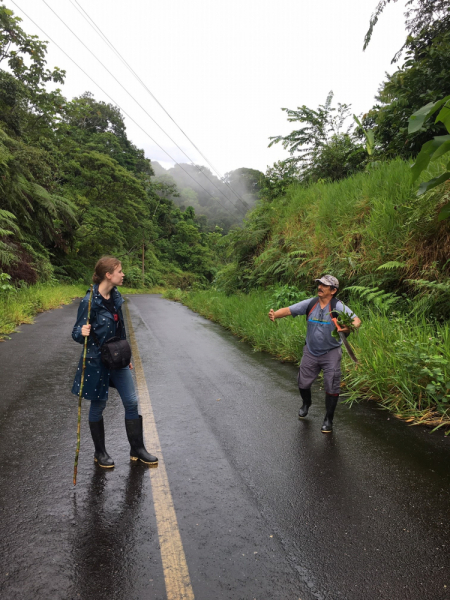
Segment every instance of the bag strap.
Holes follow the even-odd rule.
[[[305,314],[307,321],[310,314],[314,309],[319,301],[319,297],[316,297],[312,299],[308,305],[307,310]]]
[[[339,301],[336,297],[334,294],[330,302],[330,309],[331,315],[334,319],[338,317],[338,313],[336,312],[336,308],[337,304]],[[310,302],[307,308],[306,315],[305,314],[307,321],[311,313],[315,308],[319,302],[319,297],[314,297]]]
[[[331,315],[333,318],[337,318],[338,316],[338,314],[336,310],[337,304],[339,301],[335,294],[332,298],[330,303]]]

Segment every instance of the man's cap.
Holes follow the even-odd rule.
[[[319,279],[315,279],[315,282],[319,282],[323,284],[323,285],[330,286],[337,288],[339,288],[339,282],[337,278],[333,276],[328,274]]]

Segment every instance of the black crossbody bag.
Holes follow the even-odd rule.
[[[121,339],[122,329],[122,322],[119,315],[118,322],[120,326],[119,336],[114,336],[105,341],[101,347],[97,336],[92,329],[92,334],[94,341],[99,348],[101,353],[101,361],[107,368],[115,370],[127,367],[131,361],[131,347],[126,339]]]

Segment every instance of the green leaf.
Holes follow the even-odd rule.
[[[447,141],[444,141],[441,145],[436,151],[433,155],[431,160],[435,160],[450,150],[450,135],[446,136],[440,136],[442,139],[447,138]]]
[[[389,261],[379,266],[376,270],[389,270],[406,267],[406,263],[397,261]]]
[[[367,130],[366,134],[367,142],[367,151],[369,155],[372,155],[375,142],[374,137],[374,131],[372,130]]]
[[[450,203],[447,203],[441,210],[438,217],[438,221],[441,221],[446,219],[450,217]]]
[[[448,132],[450,133],[450,107],[446,104],[437,115],[435,123],[442,122],[445,126]]]
[[[362,129],[366,139],[366,150],[369,156],[373,154],[374,144],[375,143],[374,132],[373,130],[365,130],[360,121],[356,116],[357,115],[353,115],[354,120],[361,129]]]
[[[450,172],[447,171],[438,177],[432,179],[428,181],[421,184],[417,192],[417,196],[419,196],[443,183],[450,178]],[[439,220],[443,220],[440,217]],[[447,218],[446,216],[442,218]]]
[[[413,177],[413,181],[415,181],[423,170],[427,168],[435,149],[433,145],[434,140],[430,140],[423,145],[419,154],[416,159],[415,163],[411,167]]]
[[[429,117],[433,113],[450,99],[450,96],[446,96],[446,97],[436,102],[431,102],[421,108],[412,115],[409,119],[408,130],[408,134],[414,133],[418,131],[423,125],[423,124]]]
[[[413,181],[415,181],[423,170],[427,168],[430,161],[438,156],[435,155],[442,145],[450,141],[450,134],[445,136],[437,136],[423,145],[419,154],[416,159],[415,163],[411,167],[413,177]],[[444,152],[440,152],[439,156],[450,149],[449,146]]]

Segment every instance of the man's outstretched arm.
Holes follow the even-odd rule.
[[[268,314],[268,315],[271,321],[275,321],[275,319],[286,317],[291,315],[291,312],[289,307],[285,307],[275,311],[271,308]]]

